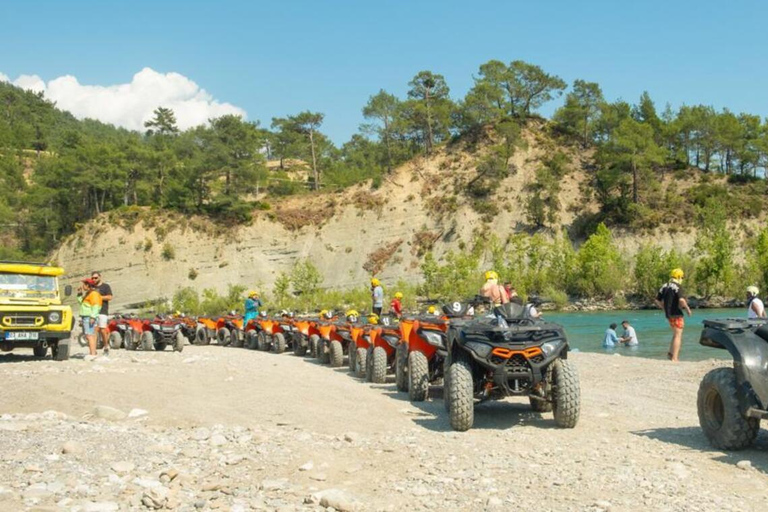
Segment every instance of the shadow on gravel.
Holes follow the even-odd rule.
[[[754,468],[768,475],[768,431],[762,429],[751,448],[739,451],[725,452],[712,448],[700,428],[696,427],[675,427],[644,430],[631,432],[635,435],[685,447],[701,452],[711,454],[713,459],[726,464],[733,465],[745,460],[750,461]]]
[[[52,361],[52,357],[49,355],[43,358],[34,356],[33,354],[24,354],[9,353],[0,355],[0,364],[20,363],[27,362],[37,362]]]
[[[538,428],[549,429],[555,427],[553,420],[532,411],[529,404],[500,401],[490,401],[475,406],[474,413],[474,424],[471,430],[504,430],[520,426],[533,426]],[[428,400],[423,402],[410,402],[407,393],[397,392],[395,387],[390,385],[378,385],[377,387],[383,391],[388,396],[411,404],[420,410],[420,414],[413,418],[414,423],[429,430],[440,432],[449,432],[453,431],[450,425],[448,413],[445,409],[443,401],[443,386],[431,386]]]

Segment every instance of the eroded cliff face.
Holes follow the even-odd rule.
[[[398,280],[420,281],[420,264],[429,249],[438,258],[450,250],[459,251],[478,237],[492,234],[504,241],[509,235],[527,228],[525,213],[526,185],[531,183],[548,144],[540,144],[541,134],[526,134],[527,148],[518,151],[510,162],[511,174],[497,185],[493,201],[499,213],[483,219],[459,188],[475,170],[478,155],[455,148],[442,150],[428,159],[419,158],[400,167],[375,191],[365,184],[341,192],[297,196],[275,203],[270,211],[255,213],[253,224],[225,230],[203,219],[186,218],[176,214],[145,212],[144,219],[135,224],[124,222],[114,211],[87,224],[62,244],[52,258],[67,269],[67,279],[73,284],[93,270],[99,269],[115,291],[114,310],[160,297],[170,298],[176,290],[186,287],[224,291],[230,283],[270,292],[278,274],[289,271],[298,260],[309,259],[324,276],[323,287],[342,288],[365,286],[373,272],[386,284],[394,285]],[[571,151],[571,171],[561,183],[559,220],[563,227],[569,227],[580,213],[595,211],[597,205],[584,199],[579,187],[587,178],[582,166],[589,156]],[[683,251],[693,244],[693,235],[655,233],[646,237],[617,235],[618,244],[631,254],[646,239],[667,248],[676,243]]]

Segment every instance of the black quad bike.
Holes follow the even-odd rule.
[[[733,367],[715,368],[705,375],[700,384],[697,400],[697,406],[700,425],[711,444],[716,448],[726,450],[740,450],[750,446],[758,434],[760,419],[768,418],[768,344],[768,324],[765,319],[724,319],[720,320],[705,320],[700,342],[704,346],[727,350],[733,358]]]
[[[141,336],[141,345],[143,350],[148,351],[154,350],[159,351],[163,351],[170,344],[175,352],[182,352],[185,344],[186,340],[182,332],[182,324],[174,319],[160,315],[153,319],[144,321],[144,330]]]
[[[580,385],[576,367],[567,360],[569,345],[562,325],[530,317],[530,306],[509,303],[495,307],[469,321],[452,322],[448,332],[448,351],[445,398],[452,428],[458,431],[468,431],[474,424],[474,405],[487,400],[500,399],[510,396],[527,396],[535,412],[554,412],[555,423],[561,428],[574,428],[578,422],[580,411]],[[487,302],[487,299],[477,297],[474,302]]]

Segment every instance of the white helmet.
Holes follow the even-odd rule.
[[[755,297],[759,295],[759,289],[755,286],[748,286],[746,290],[749,295]]]

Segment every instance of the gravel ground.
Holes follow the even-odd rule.
[[[181,510],[501,510],[512,509],[563,510],[768,510],[768,436],[763,430],[753,449],[731,454],[710,449],[698,426],[694,400],[699,380],[710,369],[724,362],[673,363],[580,352],[571,356],[580,371],[583,397],[581,421],[573,431],[555,428],[551,414],[534,414],[523,399],[488,403],[477,407],[475,428],[463,434],[450,431],[439,388],[432,388],[428,402],[413,404],[395,390],[392,376],[386,385],[363,384],[344,369],[326,368],[308,359],[214,346],[188,346],[182,354],[114,351],[109,357],[88,361],[78,352],[68,363],[36,360],[22,353],[0,356],[0,461],[0,510],[93,511],[176,509]]]

